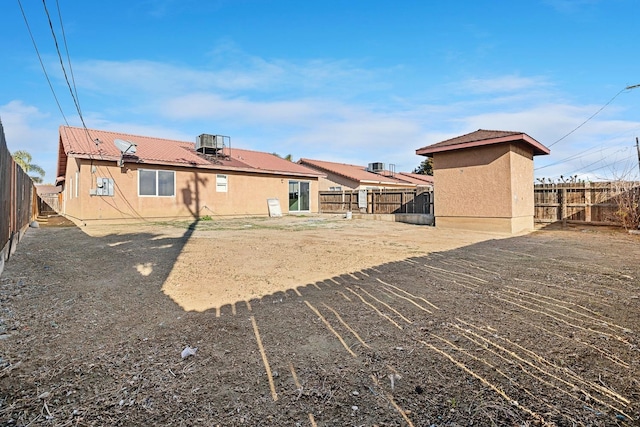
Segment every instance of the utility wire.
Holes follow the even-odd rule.
[[[589,164],[578,169],[574,170],[574,172],[580,172],[592,166],[601,162],[605,161],[607,159],[602,158],[598,160]],[[613,153],[608,157],[610,157],[616,154],[629,148],[630,147],[624,147],[619,149]],[[589,170],[583,173],[587,173],[603,168],[601,167],[595,169]],[[609,164],[614,164],[618,162],[620,160],[617,160]]]
[[[73,89],[75,93],[76,98],[78,101],[78,107],[80,109],[79,100],[75,78],[72,67],[71,62],[68,46],[62,18],[61,12],[59,4],[59,0],[56,0],[56,5],[58,13],[59,20],[62,33],[63,42],[64,42],[65,51],[73,85]],[[80,116],[82,114],[79,112]]]
[[[583,157],[587,155],[591,151],[602,148],[606,145],[604,143],[599,145],[591,147],[585,150],[565,158],[549,164],[544,165],[534,169],[536,171],[560,164],[562,164],[570,160],[575,160]],[[610,150],[618,147],[614,146],[610,146],[603,149],[602,151]]]
[[[49,86],[59,110],[65,122],[68,127],[69,124],[61,106],[54,89],[45,67],[40,54],[32,32],[25,13],[20,0],[17,0],[24,20],[30,36],[41,66]]]
[[[79,104],[71,86],[66,70],[57,39],[48,9],[46,4],[46,0],[42,0],[44,8],[48,21],[50,27],[56,50],[60,63],[65,79],[67,85],[79,116],[84,128],[86,129],[86,125],[83,118]]]
[[[603,110],[610,104],[623,92],[631,88],[632,87],[628,87],[621,90],[603,106],[578,126],[565,135],[554,142],[548,146],[549,148],[560,142],[575,132],[592,119]]]
[[[579,125],[568,133],[557,140],[548,146],[549,148],[553,146],[566,138],[572,134],[592,119],[597,115],[616,99],[622,92],[628,91],[640,87],[640,83],[635,85],[631,85],[626,87],[622,89],[604,105],[592,115]]]

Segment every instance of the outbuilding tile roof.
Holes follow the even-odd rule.
[[[204,155],[195,151],[195,142],[189,142],[99,130],[65,126],[61,126],[59,134],[61,150],[59,156],[58,175],[64,175],[66,159],[62,159],[62,154],[71,157],[86,158],[98,160],[117,161],[121,158],[121,153],[114,143],[114,139],[121,139],[136,144],[136,154],[124,156],[125,162],[154,165],[167,165],[227,170],[239,170],[257,173],[269,173],[299,176],[318,177],[324,174],[269,153],[226,147],[220,156]]]
[[[449,151],[488,145],[502,143],[509,143],[520,142],[529,146],[533,149],[534,155],[549,154],[550,150],[540,143],[526,134],[521,132],[508,131],[488,130],[479,129],[477,131],[436,143],[416,150],[416,154],[421,155],[429,155],[438,152]]]

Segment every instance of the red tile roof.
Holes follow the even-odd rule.
[[[371,184],[392,184],[397,185],[406,184],[408,183],[395,178],[367,171],[366,167],[355,165],[308,159],[302,158],[299,163],[324,172],[327,173],[333,173],[344,177],[348,179],[362,183]]]
[[[433,176],[421,174],[403,172],[399,172],[395,174],[396,178],[418,185],[433,185],[434,181]]]
[[[61,187],[59,186],[48,184],[36,184],[35,186],[37,194],[38,195],[40,196],[46,194],[56,194],[61,192]]]
[[[121,153],[114,143],[114,139],[122,139],[136,144],[136,151],[134,155],[124,155],[125,162],[142,164],[179,166],[223,170],[239,170],[256,173],[268,173],[312,177],[324,176],[323,174],[301,165],[278,157],[269,153],[226,147],[223,154],[218,157],[207,155],[203,155],[195,151],[195,142],[188,142],[152,137],[73,127],[60,126],[60,141],[61,149],[59,153],[58,176],[65,175],[66,160],[62,158],[63,151],[66,156],[99,160],[120,161]]]
[[[550,150],[539,142],[522,132],[487,130],[479,129],[477,131],[430,145],[416,150],[416,154],[427,156],[434,153],[475,147],[503,143],[513,143],[520,142],[530,146],[533,150],[534,155],[549,154]]]

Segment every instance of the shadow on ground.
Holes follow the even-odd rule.
[[[27,234],[2,276],[0,286],[2,309],[0,419],[3,423],[69,425],[349,425],[632,425],[639,421],[640,393],[638,354],[640,251],[637,238],[586,232],[545,231],[511,239],[492,241],[377,266],[202,313],[185,312],[162,293],[161,287],[173,265],[155,260],[177,258],[190,234],[172,237],[152,233],[91,238],[79,230],[50,228]],[[196,355],[182,359],[179,352],[187,345],[198,348]],[[124,272],[125,280],[113,281],[114,275]]]

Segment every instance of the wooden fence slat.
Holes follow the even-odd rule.
[[[432,205],[433,196],[431,191],[419,189],[417,190],[409,189],[407,190],[369,190],[367,193],[367,209],[362,208],[362,213],[389,214],[407,213],[430,214],[433,212]],[[321,191],[319,194],[319,200],[320,212],[325,213],[345,213],[349,211],[357,212],[361,211],[358,205],[358,190],[347,191]],[[349,201],[347,204],[345,200]]]
[[[620,225],[621,221],[616,214],[618,210],[617,199],[621,193],[620,185],[614,182],[580,183],[538,184],[534,185],[534,196],[535,210],[534,219],[538,222],[577,221],[587,223]],[[638,191],[640,183],[629,182],[624,186],[632,191]]]
[[[619,183],[609,182],[588,182],[585,183],[535,184],[534,189],[534,218],[536,222],[548,223],[560,221],[577,221],[587,223],[620,225],[621,221],[616,214],[618,208],[617,199],[621,193]],[[407,213],[433,214],[433,191],[410,189],[408,190],[370,190],[367,194],[367,209],[363,209],[363,213],[379,213],[384,214]],[[352,191],[326,191],[320,192],[319,199],[320,212],[327,213],[344,213],[348,211],[358,212],[358,190]],[[640,191],[640,182],[636,183],[631,182],[623,185],[631,191]]]

